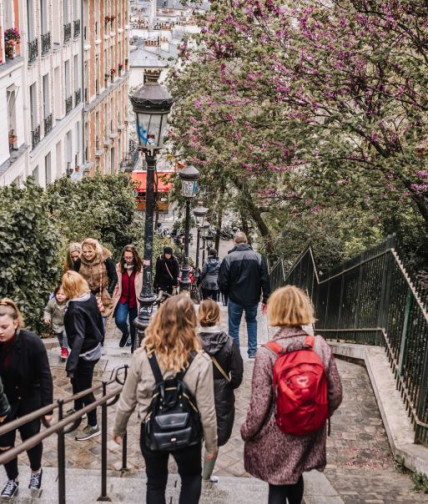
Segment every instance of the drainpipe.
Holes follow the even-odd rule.
[[[82,163],[86,162],[85,155],[85,90],[84,83],[85,85],[84,64],[85,60],[84,45],[84,30],[85,26],[84,19],[84,0],[81,0],[81,13],[80,17],[81,21],[81,57],[81,73],[82,105],[83,103],[82,110],[81,133],[82,145]],[[83,170],[82,172],[82,178],[83,176]]]

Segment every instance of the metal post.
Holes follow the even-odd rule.
[[[127,434],[125,431],[125,433],[122,440],[122,462],[121,473],[126,472],[130,469],[127,468]]]
[[[65,464],[65,438],[64,429],[60,429],[58,432],[58,442],[57,446],[58,452],[58,504],[65,504],[66,502]],[[63,420],[63,400],[58,400],[58,421]]]
[[[202,257],[202,265],[204,265],[205,261],[205,244],[206,240],[204,236],[202,238],[203,243],[202,250],[203,250]]]
[[[102,414],[101,429],[101,494],[97,501],[106,501],[111,502],[111,500],[107,494],[107,402],[104,402],[101,407]],[[107,382],[102,382],[103,392],[103,396],[105,396],[107,392]]]
[[[153,243],[153,224],[155,203],[154,184],[154,177],[156,169],[156,159],[154,154],[145,153],[147,166],[146,191],[145,233],[144,242],[143,271],[143,287],[138,299],[141,307],[137,318],[134,323],[137,329],[139,347],[144,336],[144,332],[149,323],[153,310],[156,299],[152,289],[152,265]]]
[[[198,225],[197,230],[197,236],[196,253],[196,271],[198,271],[199,265],[199,257],[200,239],[200,228]]]
[[[189,276],[190,268],[188,260],[189,260],[189,242],[190,220],[190,199],[186,199],[186,206],[185,229],[184,257],[184,263],[182,269],[182,273],[180,283],[180,293],[190,292],[190,286],[191,282]]]

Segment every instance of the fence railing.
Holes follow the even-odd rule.
[[[37,445],[46,438],[56,434],[58,439],[57,461],[58,465],[58,504],[66,504],[66,462],[65,435],[77,429],[85,415],[96,408],[101,406],[101,492],[98,501],[110,501],[107,492],[107,439],[108,435],[107,424],[107,408],[117,402],[126,379],[128,366],[126,365],[113,370],[109,381],[103,381],[98,385],[74,395],[58,400],[54,404],[46,406],[0,427],[0,436],[14,430],[27,423],[36,419],[42,419],[46,415],[57,412],[57,423],[45,424],[45,429],[13,448],[0,454],[0,464],[4,464]],[[77,411],[66,412],[66,405],[70,403],[74,405],[74,401],[91,393],[96,394],[101,393],[101,397],[96,398],[95,402]],[[125,433],[122,444],[122,465],[121,472],[127,471],[127,437]]]
[[[373,248],[368,250],[319,277],[312,249],[309,245],[286,274],[282,260],[279,260],[271,270],[271,280],[274,289],[286,284],[298,285],[309,294],[314,304],[317,318],[316,331],[328,339],[363,344],[380,345],[385,347],[397,385],[415,429],[415,442],[428,444],[428,323],[427,296],[410,278],[399,255],[395,238],[391,236],[384,242]]]

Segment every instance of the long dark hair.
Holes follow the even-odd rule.
[[[129,244],[124,247],[122,251],[120,263],[121,267],[121,272],[124,273],[125,269],[124,264],[125,266],[124,253],[127,252],[131,252],[133,255],[133,261],[135,268],[135,272],[139,273],[142,269],[142,261],[139,255],[135,246],[131,244]]]

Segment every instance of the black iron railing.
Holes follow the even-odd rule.
[[[41,35],[41,54],[44,55],[48,53],[51,49],[51,36],[50,32],[48,32]]]
[[[81,31],[81,27],[80,20],[74,20],[73,25],[73,34],[74,38],[78,38],[80,35]]]
[[[427,293],[410,279],[398,252],[395,238],[391,236],[383,243],[365,252],[333,269],[319,278],[312,250],[310,246],[303,252],[287,274],[284,274],[284,266],[281,260],[271,269],[271,277],[273,288],[286,284],[296,285],[307,291],[311,297],[315,306],[317,319],[317,331],[327,338],[361,344],[381,345],[385,347],[399,389],[415,428],[415,441],[428,445],[428,328]]]
[[[70,41],[71,37],[71,23],[68,23],[63,25],[64,39],[64,43]]]
[[[32,63],[37,59],[38,53],[38,40],[37,38],[28,43],[28,63]]]
[[[44,134],[45,136],[49,134],[52,129],[52,114],[50,114],[44,118]]]
[[[69,96],[65,101],[66,115],[70,113],[73,107],[73,97],[71,96]]]
[[[75,395],[62,399],[57,400],[54,404],[46,406],[42,408],[0,427],[0,436],[17,429],[21,426],[36,419],[41,419],[52,412],[57,413],[56,423],[45,424],[45,429],[13,448],[0,454],[0,464],[4,464],[37,445],[42,441],[52,435],[57,434],[58,440],[57,460],[58,464],[58,504],[66,504],[66,456],[65,435],[77,429],[85,415],[96,408],[101,406],[101,494],[97,501],[110,501],[107,492],[107,408],[117,402],[127,376],[127,365],[114,369],[109,380]],[[66,404],[74,404],[75,400],[83,397],[91,393],[97,394],[101,393],[101,397],[97,398],[95,402],[75,412],[66,413]],[[125,434],[122,447],[122,465],[121,472],[127,471],[127,439]]]
[[[81,101],[81,89],[79,89],[74,92],[75,100],[75,106],[77,106]]]
[[[40,140],[40,125],[38,125],[31,131],[32,143],[32,147],[33,149],[39,144]]]

